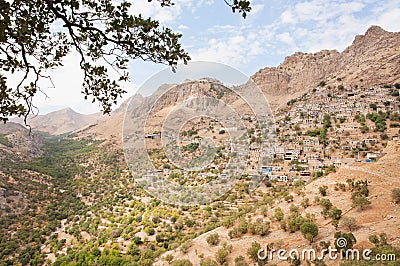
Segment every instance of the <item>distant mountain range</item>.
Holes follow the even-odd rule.
[[[38,131],[50,134],[51,135],[58,135],[74,131],[85,127],[94,123],[101,118],[101,113],[89,114],[90,115],[82,114],[76,112],[70,108],[66,108],[61,110],[60,110],[49,113],[45,115],[39,115],[30,117],[27,122],[31,127],[34,131]],[[24,124],[23,119],[19,118],[11,119],[12,123],[13,122]]]
[[[400,82],[400,33],[388,32],[377,26],[371,26],[364,35],[357,35],[352,44],[341,53],[335,50],[325,50],[315,53],[306,53],[298,52],[285,58],[284,62],[276,67],[268,67],[260,70],[251,77],[267,97],[271,106],[275,110],[286,105],[288,101],[302,95],[322,82],[328,86],[365,87]],[[80,114],[69,108],[34,117],[28,121],[33,130],[56,135],[83,129],[91,125],[87,130],[80,130],[83,134],[94,135],[101,138],[113,136],[121,136],[125,108],[129,102],[130,98],[108,116],[103,116],[99,113],[88,115]],[[140,95],[135,95],[133,98],[138,106],[145,109],[148,101]],[[159,93],[169,86],[163,84],[155,94]],[[12,119],[13,122],[24,123],[19,119]]]

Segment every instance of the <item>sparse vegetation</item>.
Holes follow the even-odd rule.
[[[346,216],[341,219],[341,225],[346,228],[350,231],[353,231],[356,227],[356,219],[354,217],[350,217]]]
[[[277,207],[278,208],[275,208],[274,214],[274,218],[278,221],[282,221],[283,217],[284,219],[284,214],[281,208]]]
[[[189,152],[193,152],[199,148],[199,143],[191,143],[187,145],[182,147],[182,150],[185,151]]]
[[[313,222],[307,222],[303,224],[302,224],[300,228],[300,230],[304,237],[306,239],[311,243],[313,242],[315,238],[318,234],[318,226]]]
[[[228,252],[225,248],[223,248],[219,249],[216,253],[215,258],[217,262],[221,265],[223,265],[226,261],[226,259],[229,253]]]
[[[361,210],[363,210],[367,208],[371,203],[365,196],[355,196],[353,199],[353,205],[351,206],[356,207],[360,207]]]
[[[213,233],[215,234],[209,234],[211,235],[207,236],[206,240],[209,245],[212,246],[218,245],[220,240],[219,241],[219,237],[218,233]]]
[[[252,234],[257,235],[264,236],[268,234],[270,229],[270,222],[266,221],[262,221],[264,220],[262,218],[258,218],[254,223],[249,223],[248,227],[248,231]]]
[[[393,201],[397,204],[400,204],[400,188],[393,188],[392,193],[392,197]]]
[[[12,143],[7,139],[5,134],[0,134],[0,144],[5,146],[8,147],[12,147]]]
[[[257,262],[258,260],[258,252],[261,248],[261,246],[258,242],[254,242],[250,245],[252,246],[248,248],[247,253],[249,257],[252,261]]]
[[[180,251],[185,254],[187,253],[189,249],[192,245],[192,241],[190,240],[188,240],[183,243],[182,244],[180,247]]]
[[[203,259],[200,263],[200,266],[218,266],[218,263],[216,261],[209,258],[208,258],[204,260]]]
[[[181,259],[183,260],[178,260],[173,262],[172,265],[173,266],[193,266],[193,264],[189,261],[191,260],[185,259]]]
[[[325,186],[320,186],[319,188],[319,192],[321,195],[322,196],[326,196],[327,195],[327,191],[328,187],[324,185]]]
[[[236,257],[234,261],[235,265],[236,266],[248,266],[250,265],[246,262],[244,257],[242,256],[238,256],[240,257]]]

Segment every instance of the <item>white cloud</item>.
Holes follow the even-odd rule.
[[[277,40],[305,52],[315,52],[324,49],[334,49],[341,50],[350,45],[355,35],[364,33],[368,27],[374,24],[382,26],[385,30],[400,31],[400,19],[399,15],[398,1],[378,1],[372,0],[340,1],[320,1],[312,0],[298,3],[283,12],[275,23],[278,28],[276,32],[284,32],[276,36]],[[394,8],[394,2],[397,2],[397,8]],[[372,9],[368,5],[374,4]]]
[[[186,30],[190,28],[186,25],[181,24],[181,26],[180,24],[177,28],[180,30]]]
[[[199,1],[193,0],[181,0],[173,1],[173,5],[169,7],[161,7],[160,3],[157,1],[148,2],[148,0],[135,0],[137,1],[132,1],[131,12],[136,15],[141,14],[144,18],[150,17],[155,20],[159,21],[163,25],[168,25],[173,24],[180,20],[183,13],[187,10],[193,13],[197,11],[200,7],[212,8],[208,6],[214,5],[214,0],[203,0]]]
[[[196,5],[196,7],[206,6],[210,6],[214,4],[215,2],[215,0],[198,0],[200,1],[195,1]]]
[[[224,33],[231,32],[235,31],[238,27],[234,25],[216,25],[209,29],[208,28],[208,33],[211,34],[220,34]]]
[[[281,23],[294,23],[292,24],[296,23],[296,21],[293,15],[292,11],[288,10],[286,11],[284,11],[281,15]]]
[[[267,40],[272,38],[272,33],[270,32],[266,33],[264,28],[240,27],[234,27],[226,25],[217,29],[225,29],[223,36],[215,33],[214,37],[208,40],[207,45],[193,49],[192,56],[193,60],[207,60],[216,61],[238,67],[248,63],[258,56],[265,54],[267,47],[268,47]],[[218,30],[214,28],[211,32],[217,32]]]
[[[226,39],[210,39],[207,47],[201,48],[197,51],[195,51],[192,57],[195,60],[209,60],[234,65],[232,66],[237,66],[244,63],[247,63],[250,59],[249,57],[259,53],[261,49],[256,42],[253,42],[247,39],[243,36],[233,36]]]
[[[264,4],[256,4],[252,5],[251,14],[250,12],[251,16],[253,16],[263,11],[264,9]]]
[[[147,0],[139,0],[135,1],[132,1],[131,12],[136,15],[141,14],[144,18],[150,17],[153,19],[157,20],[162,24],[170,24],[178,20],[180,16],[185,8],[194,8],[193,4],[194,0],[183,0],[175,1],[173,6],[169,7],[161,7],[160,3],[157,1],[148,2]]]
[[[374,24],[376,24],[382,26],[385,30],[392,31],[399,31],[400,27],[400,15],[399,17],[400,12],[400,8],[395,8],[386,11],[379,16]]]
[[[280,41],[290,46],[294,47],[296,46],[295,43],[294,39],[292,37],[289,32],[284,32],[282,33],[277,35],[276,38]]]
[[[365,6],[365,4],[359,1],[345,2],[326,1],[322,1],[312,0],[314,1],[302,2],[297,4],[293,7],[286,11],[282,13],[280,20],[281,23],[287,23],[294,24],[301,23],[307,21],[325,21],[336,17],[341,15],[350,14],[361,11]]]

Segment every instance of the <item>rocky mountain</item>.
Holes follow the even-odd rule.
[[[352,44],[342,52],[334,50],[325,50],[315,53],[306,53],[298,52],[290,56],[286,57],[283,63],[276,67],[268,67],[260,70],[252,76],[252,79],[262,90],[266,94],[273,109],[279,108],[292,98],[300,96],[304,93],[320,84],[325,84],[328,86],[337,86],[342,85],[346,87],[352,87],[359,86],[364,87],[385,84],[391,84],[399,81],[400,67],[400,33],[396,32],[388,32],[377,26],[372,26],[367,30],[365,34],[356,36]]]
[[[367,87],[375,85],[399,83],[400,69],[400,33],[388,32],[377,26],[371,26],[365,34],[356,36],[352,44],[341,53],[335,50],[325,50],[315,53],[306,53],[298,52],[289,56],[277,67],[268,67],[260,70],[250,78],[258,85],[265,94],[271,106],[275,110],[286,105],[289,100],[300,96],[319,85],[336,87],[342,85],[346,87]],[[85,135],[93,135],[103,138],[114,136],[120,139],[123,122],[126,108],[131,97],[109,116],[103,117],[95,125],[84,131]],[[163,85],[152,95],[146,98],[136,94],[133,99],[138,107],[134,112],[138,113],[147,108],[149,103],[172,85]],[[181,98],[183,94],[192,94],[191,90],[177,92],[175,99]],[[244,91],[247,86],[241,86]]]
[[[125,111],[130,102],[132,101],[136,102],[134,104],[138,106],[142,104],[143,98],[140,94],[136,94],[123,102],[120,106],[109,115],[104,116],[99,119],[95,123],[83,130],[78,132],[80,136],[88,136],[92,137],[96,139],[115,139],[119,141],[122,137],[122,131],[125,114]]]
[[[315,53],[306,53],[298,52],[285,58],[279,66],[263,68],[254,74],[251,78],[261,89],[265,94],[271,106],[275,110],[286,105],[289,100],[298,97],[319,85],[336,87],[341,85],[345,87],[367,87],[375,85],[392,84],[399,81],[400,71],[400,33],[388,32],[377,26],[371,26],[365,34],[356,36],[352,44],[342,52],[334,50],[325,50]],[[55,135],[78,130],[90,126],[87,130],[82,131],[84,135],[93,135],[101,138],[120,137],[126,108],[132,98],[129,98],[117,109],[108,116],[101,117],[100,113],[89,115],[80,114],[68,108],[32,118],[29,122],[33,129]],[[171,86],[167,84],[160,87],[153,95],[146,97],[135,95],[133,99],[138,107],[137,112],[148,107],[147,104]],[[178,94],[191,92],[177,92],[177,100],[180,96]]]
[[[94,124],[86,129],[85,129],[78,133],[82,136],[91,136],[95,138],[103,139],[107,139],[114,138],[118,141],[120,141],[122,137],[122,130],[125,116],[125,112],[128,106],[128,105],[135,106],[134,111],[139,114],[146,114],[146,110],[151,107],[151,103],[155,101],[161,94],[174,84],[163,84],[151,95],[147,97],[144,97],[140,94],[136,94],[126,100],[115,110],[109,115],[105,116],[100,119]]]
[[[20,158],[28,158],[43,154],[42,153],[41,147],[42,145],[42,139],[39,135],[31,133],[27,128],[17,123],[9,122],[5,124],[0,124],[0,158],[16,156]]]
[[[28,123],[32,128],[33,130],[42,132],[47,133],[51,135],[58,135],[77,130],[92,124],[96,121],[101,117],[100,113],[91,114],[87,115],[78,113],[70,108],[66,108],[61,110],[56,111],[43,115],[34,116],[28,119]],[[20,119],[15,119],[11,121],[17,122],[23,124],[23,121]]]

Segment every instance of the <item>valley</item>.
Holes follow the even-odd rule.
[[[249,83],[232,89],[214,80],[196,80],[178,85],[163,85],[155,94],[145,97],[136,94],[131,99],[139,118],[151,107],[152,98],[170,88],[170,97],[162,98],[147,120],[146,131],[129,135],[123,132],[125,112],[129,101],[106,117],[80,115],[68,110],[48,114],[42,123],[38,120],[31,133],[16,120],[0,126],[0,265],[199,265],[203,266],[226,265],[399,265],[400,253],[400,69],[399,61],[400,33],[391,33],[373,25],[364,35],[356,37],[352,45],[342,52],[324,51],[313,54],[297,53],[288,57],[279,67],[262,69],[251,77],[270,102],[273,113],[263,114],[269,119],[261,123],[235,91],[247,90]],[[243,152],[247,160],[242,174],[233,177],[234,182],[228,192],[210,202],[188,206],[168,203],[147,192],[138,184],[126,157],[136,158],[134,168],[140,169],[142,158],[136,153],[127,155],[125,141],[145,140],[148,156],[157,171],[175,185],[194,187],[210,184],[228,173],[223,171],[233,154]],[[190,168],[195,159],[202,156],[207,167],[196,171],[183,171],[168,159],[168,151],[162,150],[162,121],[181,100],[200,94],[229,103],[243,121],[244,129],[224,127],[218,119],[199,117],[188,121],[180,127],[177,135],[180,141],[169,151],[179,153]],[[313,249],[319,252],[328,247],[337,247],[338,239],[346,239],[345,249],[371,250],[372,256],[385,254],[393,259],[384,262],[375,260],[331,260],[327,257],[302,260],[296,258],[263,260],[257,257],[258,250],[266,245],[275,249]],[[242,143],[230,140],[230,133],[239,130]],[[202,149],[212,142],[216,148],[212,156]],[[252,178],[260,179],[260,186],[252,190]],[[176,118],[169,126],[179,126]],[[236,150],[232,147],[238,143],[243,146]]]

